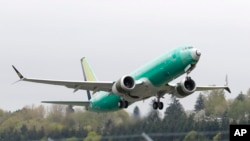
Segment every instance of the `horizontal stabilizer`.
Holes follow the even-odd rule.
[[[65,105],[78,106],[82,106],[89,107],[90,102],[88,101],[42,101],[42,103],[57,104]]]

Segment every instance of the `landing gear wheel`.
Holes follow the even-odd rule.
[[[127,108],[129,105],[128,101],[124,100],[120,100],[118,103],[118,107],[121,108]]]
[[[153,109],[156,109],[154,110],[158,109],[158,102],[153,102]]]
[[[152,106],[155,111],[157,109],[162,110],[164,106],[163,102],[158,101],[154,101]]]
[[[158,108],[161,110],[162,110],[164,106],[163,102],[159,102],[158,104]]]
[[[123,101],[121,99],[118,103],[118,107],[121,108],[123,108]]]

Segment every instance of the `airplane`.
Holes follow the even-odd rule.
[[[84,79],[84,81],[67,81],[61,80],[41,79],[29,78],[25,77],[12,65],[13,68],[19,77],[21,81],[40,83],[54,85],[64,86],[68,88],[74,89],[74,92],[81,90],[86,90],[87,92],[88,101],[42,101],[42,103],[61,104],[72,106],[85,106],[87,110],[97,112],[105,112],[114,111],[125,108],[135,102],[147,99],[151,97],[156,97],[152,104],[153,109],[163,109],[164,105],[161,99],[166,94],[170,94],[176,97],[181,98],[187,97],[197,91],[205,91],[219,89],[223,89],[230,93],[231,92],[226,79],[226,84],[222,86],[197,86],[194,80],[189,75],[196,66],[200,58],[201,53],[198,49],[191,46],[182,46],[173,49],[163,54],[131,73],[124,75],[115,81],[98,81],[93,71],[85,57],[81,58],[81,63]],[[173,84],[169,82],[186,73],[186,77],[178,83]]]

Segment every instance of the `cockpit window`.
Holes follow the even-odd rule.
[[[191,46],[183,48],[183,50],[193,49],[192,48],[194,47]]]

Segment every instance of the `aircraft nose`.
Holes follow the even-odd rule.
[[[199,60],[199,59],[201,55],[201,51],[196,48],[194,48],[191,50],[191,54],[193,58],[193,59],[198,60]]]

